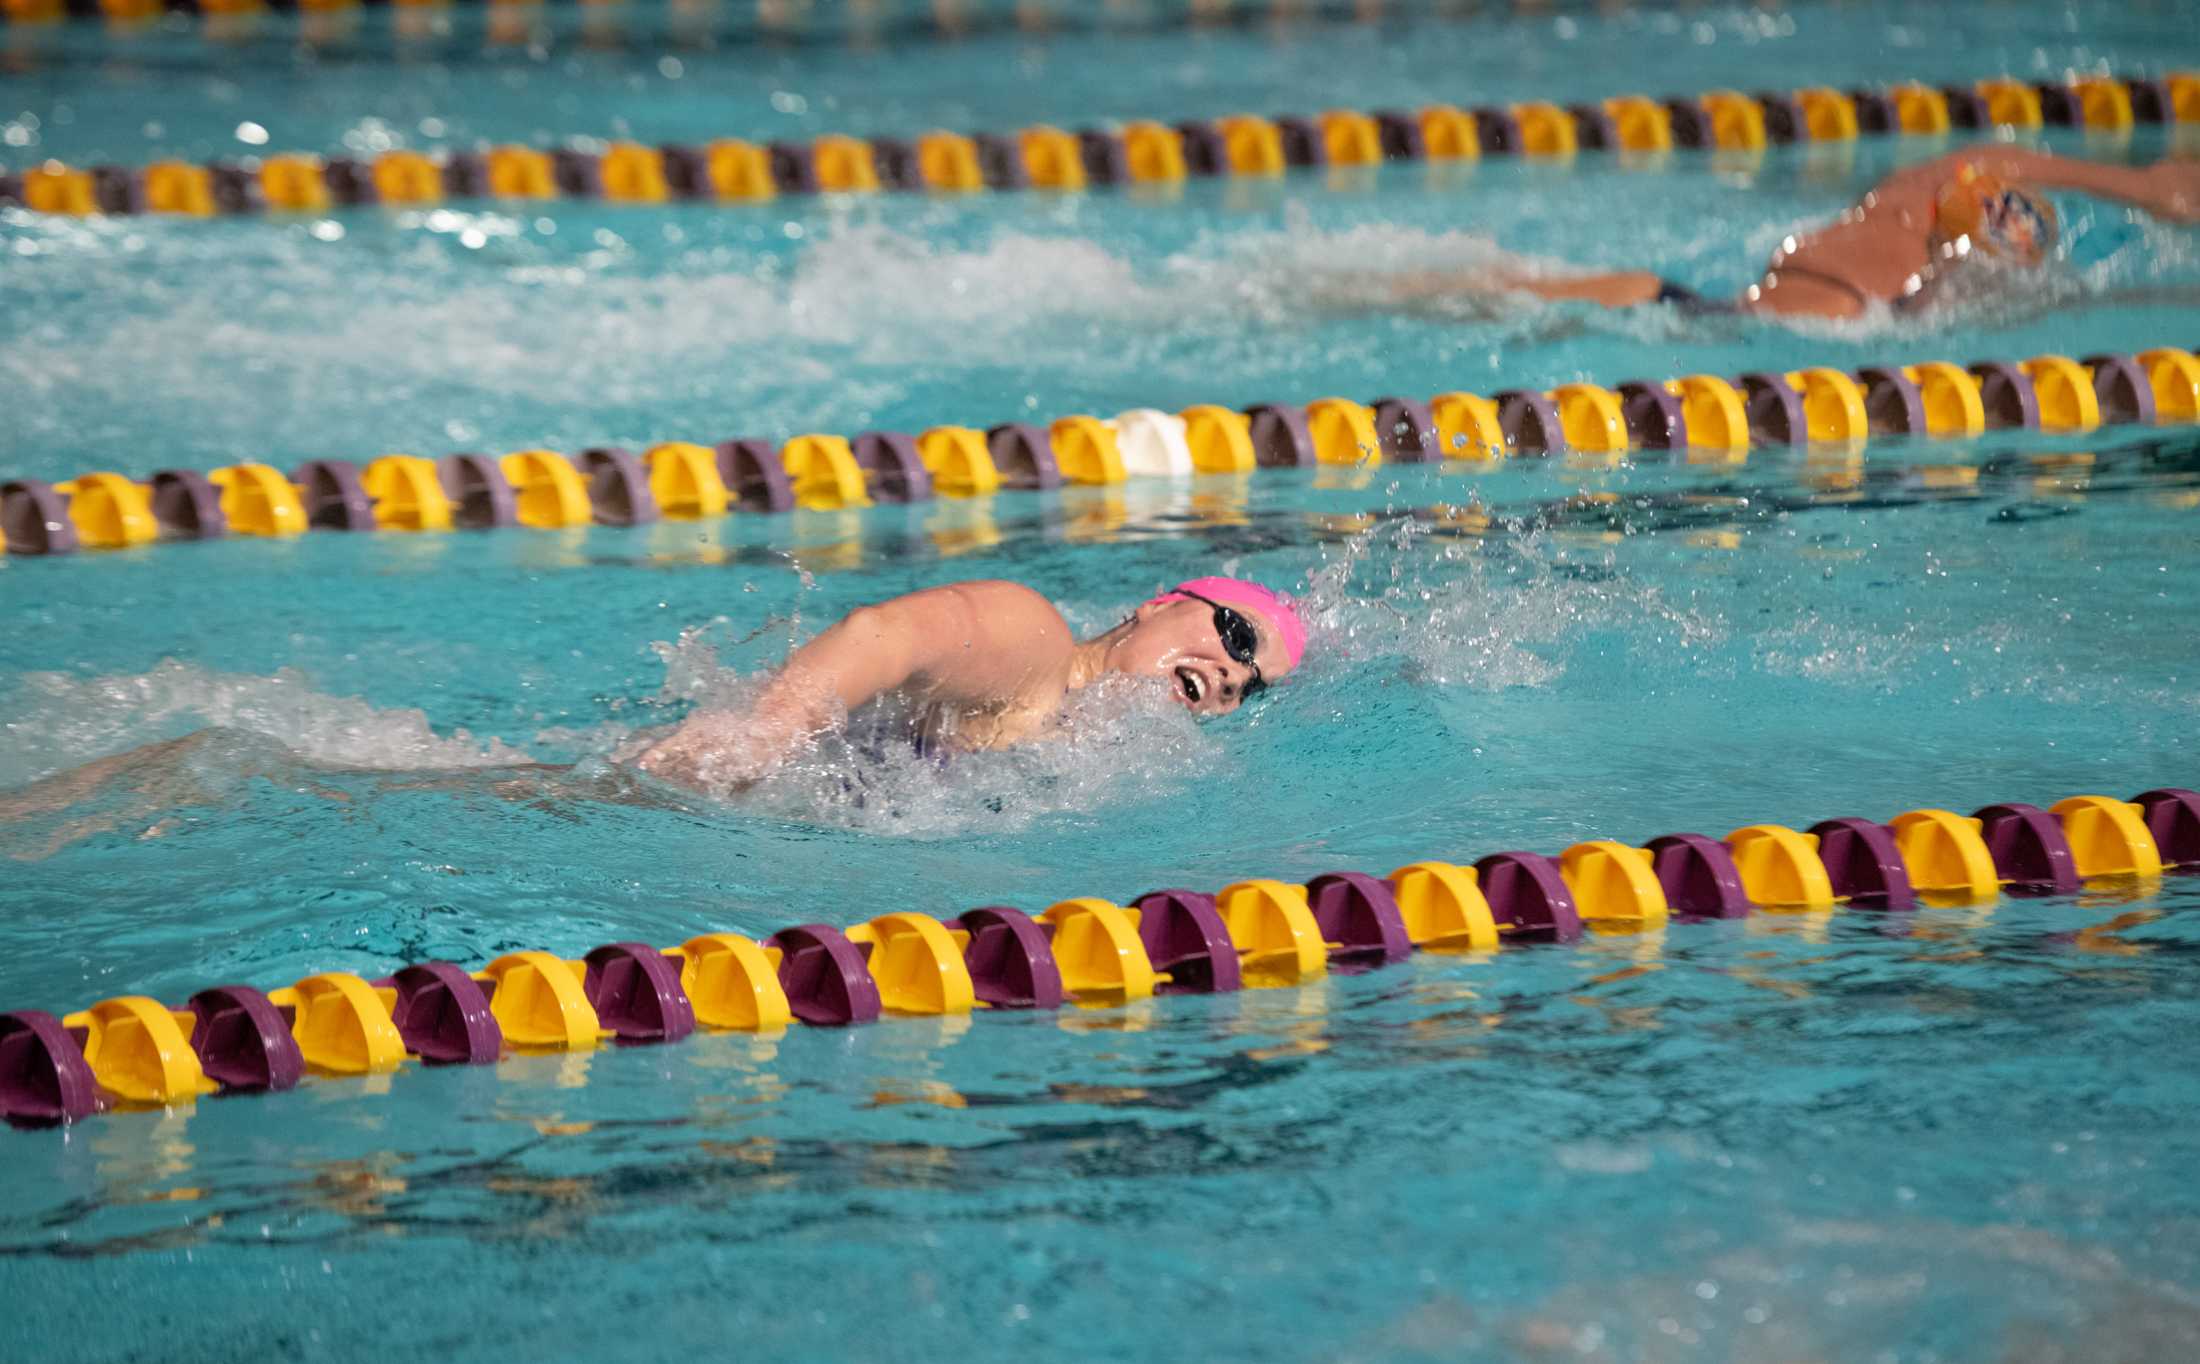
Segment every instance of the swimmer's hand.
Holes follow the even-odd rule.
[[[650,775],[700,791],[724,791],[745,788],[764,778],[784,762],[794,736],[763,732],[752,717],[733,711],[703,711],[691,716],[671,735],[646,749],[634,762],[634,766]]]

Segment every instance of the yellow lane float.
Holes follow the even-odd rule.
[[[393,1070],[405,1061],[407,1051],[390,1015],[398,993],[394,988],[373,986],[356,974],[333,972],[306,977],[290,987],[267,993],[268,1002],[293,1013],[292,1033],[307,1064],[323,1071],[338,1074],[359,1074]]]
[[[793,1021],[788,999],[778,977],[779,952],[732,933],[698,934],[667,954],[681,958],[681,985],[691,1002],[698,1023],[713,1029],[766,1032],[787,1027]]]
[[[1818,837],[1783,826],[1763,824],[1737,829],[1725,838],[1751,903],[1766,907],[1814,910],[1831,908],[1835,900],[1826,867],[1818,856]]]
[[[1102,898],[1082,897],[1057,903],[1037,917],[1051,932],[1051,947],[1060,970],[1063,989],[1083,1003],[1121,1002],[1153,996],[1159,979],[1138,933],[1133,912]]]
[[[1258,879],[1234,883],[1216,894],[1216,905],[1238,950],[1244,981],[1248,987],[1282,986],[1321,976],[1327,973],[1327,947],[1310,910],[1303,886],[1272,880]]]
[[[1495,950],[1499,944],[1499,933],[1473,867],[1426,860],[1398,868],[1387,877],[1412,942],[1425,950]]]

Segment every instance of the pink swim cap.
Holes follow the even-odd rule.
[[[1305,652],[1307,632],[1294,604],[1287,598],[1258,583],[1229,577],[1213,576],[1186,581],[1153,599],[1159,602],[1182,593],[1198,594],[1215,602],[1257,610],[1272,624],[1291,667],[1297,667]]]

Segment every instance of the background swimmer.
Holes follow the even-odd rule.
[[[755,781],[782,764],[800,747],[868,703],[895,695],[911,703],[918,718],[912,740],[924,751],[1002,747],[1039,736],[1055,718],[1066,696],[1110,674],[1163,679],[1178,702],[1200,716],[1227,714],[1296,667],[1305,650],[1306,630],[1291,602],[1257,583],[1209,576],[1186,582],[1141,604],[1122,623],[1089,640],[1077,641],[1059,611],[1040,594],[1012,581],[985,580],[925,589],[857,610],[794,652],[749,709],[701,711],[633,759],[642,770],[685,785],[719,788]]]
[[[1708,300],[1647,270],[1550,277],[1508,272],[1421,272],[1385,278],[1372,286],[1390,305],[1515,291],[1551,300],[1582,300],[1614,308],[1666,301],[1692,312],[1736,312],[1789,317],[1856,318],[1878,304],[1904,310],[1928,302],[1939,284],[1976,255],[2032,268],[2050,257],[2059,235],[2056,214],[2039,191],[2062,188],[2142,209],[2169,223],[2200,222],[2200,159],[2170,158],[2145,167],[2110,165],[1999,145],[1953,153],[1888,175],[1831,225],[1785,242],[1760,279],[1730,301]]]

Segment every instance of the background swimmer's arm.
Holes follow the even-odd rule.
[[[2138,207],[2167,222],[2200,222],[2200,160],[2171,158],[2141,167],[2067,158],[2020,148],[1994,148],[1979,161],[1981,169],[2005,178],[2053,188],[2071,189],[2100,198]]]
[[[2200,159],[2170,158],[2140,167],[2065,157],[2015,146],[1990,144],[1957,152],[1906,169],[1889,178],[1882,189],[1918,188],[1927,207],[1941,186],[1966,165],[2009,182],[2077,191],[2094,197],[2138,207],[2167,222],[2200,222]]]
[[[1385,276],[1369,276],[1359,284],[1359,302],[1374,302],[1392,311],[1456,300],[1524,293],[1552,301],[1589,301],[1614,309],[1655,301],[1663,284],[1659,276],[1646,270],[1557,276],[1541,276],[1490,269],[1453,271],[1421,271]]]
[[[1552,278],[1524,278],[1508,281],[1506,288],[1554,301],[1589,301],[1608,308],[1626,308],[1655,301],[1664,285],[1661,277],[1648,271],[1628,271]]]
[[[811,738],[839,724],[847,713],[888,692],[910,689],[958,708],[1005,710],[1061,693],[1073,640],[1059,613],[1044,598],[1016,583],[992,581],[929,589],[858,609],[794,652],[748,712],[701,711],[641,756],[636,765],[651,773],[691,784],[740,784],[766,775]]]

